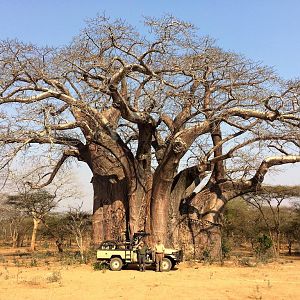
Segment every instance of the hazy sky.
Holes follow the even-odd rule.
[[[40,45],[59,46],[70,42],[73,36],[79,33],[80,29],[84,27],[86,19],[95,17],[97,13],[103,13],[114,18],[122,18],[137,27],[142,26],[142,16],[159,17],[166,13],[171,14],[186,21],[190,21],[198,27],[201,34],[208,35],[216,39],[219,46],[225,49],[234,51],[273,67],[284,79],[300,77],[300,19],[299,15],[300,9],[300,0],[180,0],[154,0],[150,1],[126,0],[103,1],[89,0],[0,0],[0,39],[15,38],[26,42],[30,42]],[[285,184],[300,184],[300,168],[288,166],[286,173],[268,176],[268,181],[275,183],[281,178]],[[80,170],[80,181],[83,174],[87,183],[83,186],[91,193],[89,186],[90,174],[87,170]]]

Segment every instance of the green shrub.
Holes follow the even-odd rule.
[[[204,262],[204,263],[208,263],[211,264],[212,262],[212,258],[210,249],[206,248],[202,253],[202,258]]]
[[[221,247],[222,255],[222,259],[225,259],[230,257],[231,248],[228,240],[223,238],[222,241]]]
[[[107,262],[101,261],[97,261],[93,263],[93,270],[97,271],[100,270],[105,270],[109,268],[109,266]]]
[[[257,258],[261,261],[265,262],[272,256],[271,253],[272,241],[270,237],[268,235],[264,234],[257,238],[257,241],[254,248],[255,253]]]
[[[64,252],[59,254],[59,260],[62,265],[71,265],[80,264],[81,262],[81,257],[77,255],[76,254],[76,253],[70,251],[66,251]]]
[[[30,266],[32,267],[36,267],[38,265],[37,260],[36,258],[32,258],[30,262]]]

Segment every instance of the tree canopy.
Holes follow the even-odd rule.
[[[299,137],[300,117],[299,104],[300,82],[296,80],[284,81],[270,68],[232,52],[221,50],[211,38],[200,36],[192,25],[169,16],[162,19],[148,18],[144,20],[147,34],[143,34],[122,20],[113,20],[100,16],[87,22],[87,27],[69,44],[62,48],[40,47],[14,40],[0,41],[0,116],[1,170],[8,170],[13,166],[14,159],[29,155],[44,163],[44,176],[40,176],[40,182],[30,183],[32,187],[41,187],[50,183],[63,163],[70,157],[86,162],[92,171],[95,194],[94,214],[101,208],[100,217],[114,219],[127,224],[131,234],[144,226],[153,232],[154,236],[164,238],[167,228],[171,228],[183,215],[212,224],[218,223],[218,214],[226,202],[239,195],[257,189],[271,166],[299,162]],[[211,177],[203,190],[194,193],[195,188],[208,171]],[[111,198],[111,209],[104,212],[106,198]],[[110,189],[105,196],[99,196],[99,190],[107,189],[110,184]]]

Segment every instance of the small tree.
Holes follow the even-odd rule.
[[[23,210],[17,207],[13,207],[7,204],[7,200],[8,200],[6,195],[0,195],[0,228],[2,228],[2,235],[5,242],[10,242],[13,248],[22,246],[23,240],[25,235],[30,228],[27,217]]]
[[[250,243],[253,250],[254,244],[260,232],[264,231],[264,224],[261,223],[261,217],[253,207],[241,198],[237,198],[226,205],[224,212],[222,231],[223,236],[233,241],[235,248],[240,247],[242,243]]]
[[[84,262],[85,250],[84,240],[85,234],[90,228],[92,223],[90,214],[86,212],[82,211],[82,203],[79,207],[75,208],[70,208],[68,213],[67,216],[66,223],[66,227],[69,231],[75,238],[77,246],[79,249],[81,257],[82,262]]]
[[[258,210],[267,228],[269,237],[271,238],[273,251],[275,257],[278,257],[280,253],[280,245],[282,225],[282,207],[284,202],[295,197],[298,197],[300,193],[300,186],[263,186],[262,189],[255,193],[244,196],[244,199],[250,204]]]
[[[70,237],[70,233],[66,227],[66,217],[65,213],[53,213],[48,215],[44,223],[42,224],[44,225],[41,229],[41,235],[46,238],[55,239],[55,243],[57,247],[58,252],[63,252],[63,243],[66,239]]]
[[[8,206],[4,206],[0,208],[0,226],[2,229],[2,233],[4,241],[7,242],[9,239],[13,249],[22,245],[23,239],[25,234],[28,230],[29,229],[28,224],[26,221],[26,215],[21,211]]]
[[[292,256],[292,247],[294,243],[300,242],[300,207],[299,203],[295,203],[292,207],[288,209],[288,216],[283,224],[282,228],[282,232],[285,238],[288,245],[288,254]]]
[[[32,192],[26,192],[15,195],[8,196],[7,204],[11,205],[20,210],[24,211],[28,216],[32,217],[33,221],[33,225],[30,250],[35,251],[36,245],[36,241],[38,228],[41,222],[45,222],[44,221],[45,216],[57,205],[56,197],[48,192],[44,190],[39,190]]]
[[[255,248],[255,252],[257,256],[257,258],[265,262],[268,257],[268,253],[270,249],[273,245],[273,241],[271,237],[269,235],[263,234],[264,235],[260,235],[257,239],[256,247]]]

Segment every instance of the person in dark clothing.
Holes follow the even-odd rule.
[[[139,270],[144,272],[146,269],[145,264],[146,256],[148,248],[146,244],[142,241],[141,241],[137,248],[138,252],[137,250],[138,258]]]

